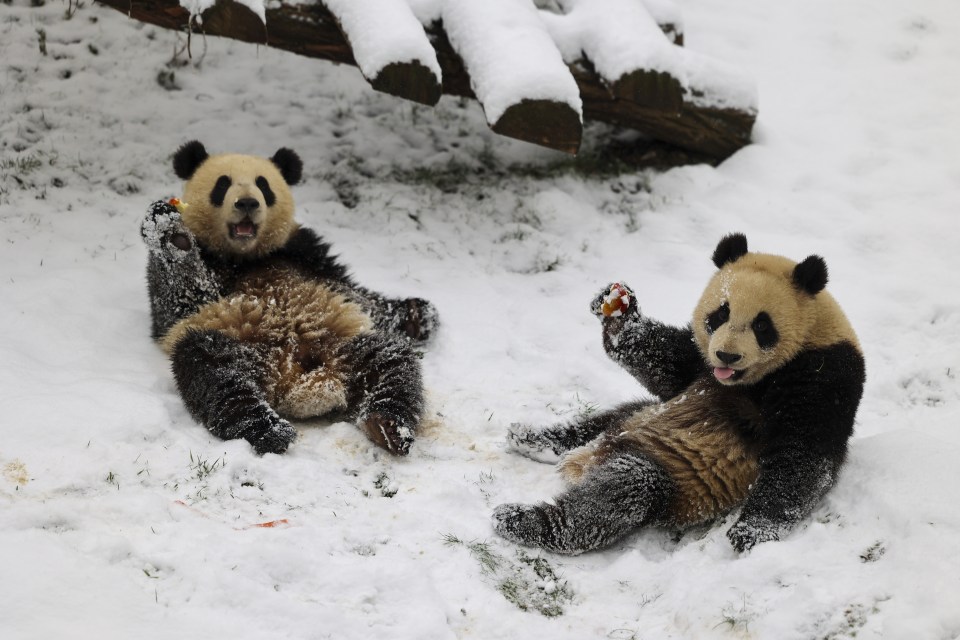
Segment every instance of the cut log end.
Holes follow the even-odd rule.
[[[612,95],[617,98],[631,101],[640,107],[652,109],[666,113],[679,114],[683,107],[683,88],[680,81],[667,73],[640,69],[623,75],[615,82],[610,87]]]
[[[370,84],[373,89],[392,95],[423,104],[433,106],[438,102],[442,94],[442,86],[439,78],[427,67],[419,61],[415,60],[410,62],[390,63],[381,70],[375,78],[369,79]]]
[[[508,108],[491,128],[496,133],[571,154],[576,154],[580,147],[583,129],[580,116],[569,104],[548,100],[524,100]]]
[[[267,44],[267,33],[266,26],[259,16],[246,6],[233,1],[223,0],[218,0],[215,5],[203,13],[200,25],[200,30],[213,35],[221,35],[248,42]]]

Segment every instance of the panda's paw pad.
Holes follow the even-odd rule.
[[[151,204],[144,219],[141,224],[141,235],[150,250],[157,253],[165,253],[170,254],[174,257],[180,257],[184,254],[191,252],[195,245],[192,234],[183,222],[180,212],[176,207],[165,201],[158,201]]]

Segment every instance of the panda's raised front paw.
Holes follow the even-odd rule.
[[[196,245],[193,235],[183,222],[180,212],[175,206],[165,201],[156,201],[149,206],[146,215],[141,224],[141,235],[151,252],[168,254],[175,258],[180,258],[187,254],[192,253]]]
[[[602,319],[611,318],[619,318],[639,314],[639,307],[633,291],[624,283],[611,283],[597,294],[592,301],[590,307],[591,312]]]
[[[436,309],[433,304],[423,298],[409,298],[402,301],[402,307],[406,313],[402,321],[402,330],[410,339],[416,342],[427,342],[434,334],[439,323],[439,317]]]
[[[393,454],[400,456],[407,456],[414,439],[414,431],[399,419],[384,413],[373,412],[359,419],[358,425],[371,441]]]
[[[763,542],[779,540],[779,533],[777,527],[772,525],[765,526],[754,523],[749,523],[741,520],[736,523],[728,530],[726,535],[737,552],[742,553],[751,549],[756,545]]]
[[[546,430],[538,429],[522,423],[513,423],[509,425],[506,440],[509,449],[534,460],[546,463],[558,463],[561,457],[561,453],[550,439],[546,437]]]

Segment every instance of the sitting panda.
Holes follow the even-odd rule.
[[[407,455],[424,408],[418,351],[437,329],[437,314],[432,304],[419,298],[391,299],[358,286],[319,235],[294,221],[294,202],[289,188],[301,180],[302,162],[296,153],[283,147],[270,159],[246,155],[209,155],[201,142],[192,141],[179,148],[172,159],[176,174],[186,181],[183,200],[151,204],[140,230],[149,252],[147,274],[153,336],[170,356],[177,388],[192,416],[214,434],[224,439],[245,438],[260,453],[285,451],[297,434],[286,419],[349,413],[372,441],[394,454]]]
[[[573,422],[540,429],[511,424],[507,440],[512,448],[535,459],[560,458],[560,470],[571,485],[549,505],[504,504],[495,509],[494,528],[510,541],[572,555],[610,545],[641,525],[685,526],[707,521],[743,505],[738,519],[726,535],[739,553],[763,541],[777,540],[808,515],[836,480],[845,457],[865,379],[864,359],[856,336],[840,307],[826,290],[827,270],[824,259],[812,255],[798,264],[780,256],[748,252],[746,236],[735,234],[722,238],[712,258],[719,271],[713,276],[694,311],[692,327],[671,328],[641,314],[631,290],[619,283],[603,291],[592,303],[592,311],[602,319],[604,350],[660,400],[634,402]]]

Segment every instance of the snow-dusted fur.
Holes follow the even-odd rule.
[[[419,298],[391,299],[356,285],[319,236],[295,223],[289,185],[300,181],[301,159],[290,149],[282,149],[270,159],[240,155],[208,156],[202,144],[195,141],[182,146],[174,156],[174,169],[186,181],[183,214],[170,203],[152,203],[140,230],[150,252],[147,273],[152,315],[152,334],[170,355],[177,387],[191,414],[219,438],[246,438],[259,453],[285,451],[297,433],[286,419],[348,413],[373,442],[399,456],[409,452],[424,407],[418,347],[425,344],[437,327],[437,314],[432,304]]]
[[[835,482],[843,462],[864,383],[864,360],[856,337],[841,309],[826,291],[827,265],[816,255],[798,264],[782,257],[747,252],[746,237],[736,234],[723,238],[712,257],[719,270],[705,290],[695,310],[692,328],[673,328],[641,315],[634,295],[627,289],[626,311],[607,315],[601,311],[612,287],[605,288],[594,300],[591,310],[602,319],[604,350],[661,400],[631,403],[587,418],[542,429],[513,424],[507,439],[514,449],[535,459],[560,458],[560,470],[572,485],[551,504],[505,504],[494,510],[495,530],[517,543],[573,554],[603,547],[643,525],[687,526],[709,520],[742,505],[740,516],[727,535],[738,552],[749,549],[759,542],[778,539],[806,517]]]

